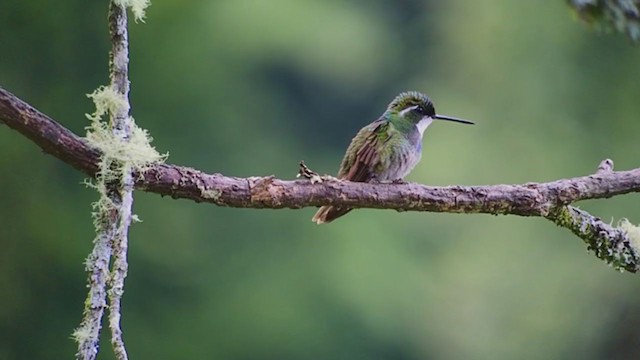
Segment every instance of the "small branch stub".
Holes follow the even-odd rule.
[[[298,178],[302,177],[307,179],[311,181],[312,184],[319,183],[323,181],[322,177],[317,173],[308,168],[304,162],[305,161],[300,161],[299,166],[299,172],[296,177]]]
[[[599,165],[596,172],[598,174],[609,173],[613,172],[614,166],[613,160],[609,159],[604,159]]]

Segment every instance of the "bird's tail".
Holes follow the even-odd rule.
[[[328,206],[322,206],[316,213],[313,217],[312,221],[318,224],[329,223],[337,218],[342,216],[352,210],[351,208],[340,207]]]

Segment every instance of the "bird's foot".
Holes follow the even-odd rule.
[[[409,183],[404,180],[405,179],[397,178],[399,179],[395,179],[390,182],[393,184],[407,184]]]

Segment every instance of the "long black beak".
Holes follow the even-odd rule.
[[[450,116],[436,114],[434,117],[434,119],[444,120],[456,122],[465,124],[469,124],[473,125],[476,124],[470,121],[457,118],[453,117],[448,117]]]

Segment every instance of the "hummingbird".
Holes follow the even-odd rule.
[[[429,97],[417,91],[402,92],[391,101],[379,119],[364,127],[355,135],[347,149],[340,166],[337,178],[357,182],[385,182],[402,183],[405,176],[409,174],[420,160],[422,151],[422,140],[424,132],[434,120],[444,120],[467,124],[474,124],[473,122],[453,117],[437,114],[433,104]],[[348,213],[352,208],[336,206],[322,206],[313,217],[312,221],[318,224],[328,223]]]

